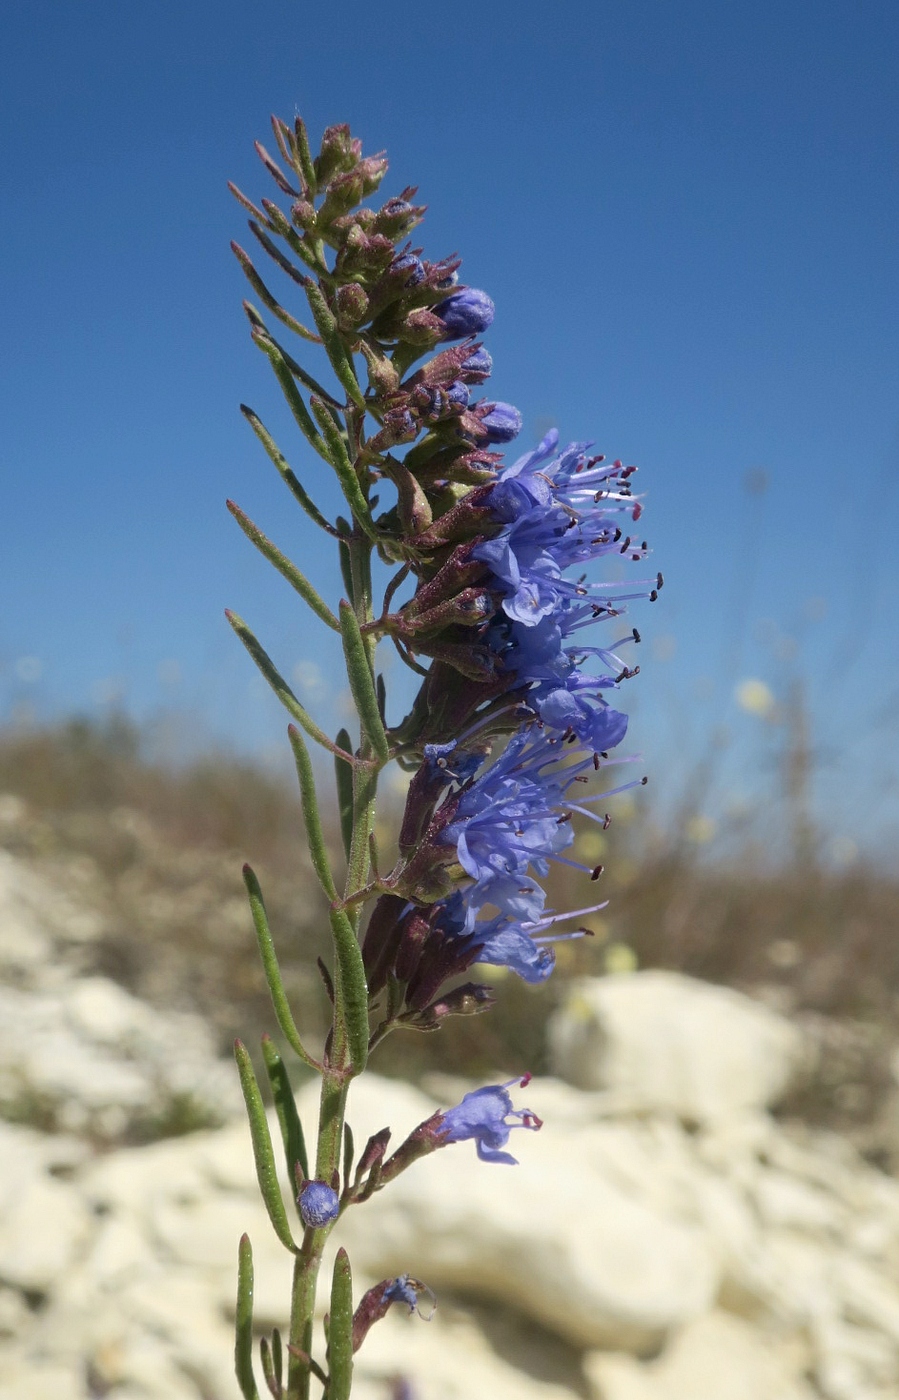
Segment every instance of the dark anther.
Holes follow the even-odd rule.
[[[604,871],[604,867],[602,864],[598,864],[593,870],[591,874],[591,881],[596,881]]]
[[[644,775],[641,779],[641,785],[646,786],[648,782],[648,776]]]
[[[620,527],[616,527],[616,530],[613,538],[613,542],[617,543],[621,538],[623,533]]]
[[[593,757],[593,764],[595,771],[598,771],[600,766],[600,757],[598,753],[594,752]]]
[[[602,759],[608,759],[609,755],[607,751],[601,751],[600,755]]]
[[[635,643],[641,643],[641,635],[637,629],[633,627],[632,635]]]
[[[663,576],[660,571],[657,575],[657,587],[660,591],[664,584],[664,580]]]
[[[587,783],[589,781],[587,775],[575,775],[575,780],[583,783]]]
[[[653,589],[649,595],[649,601],[653,602],[657,601],[658,593],[656,589]]]
[[[611,824],[612,819],[610,814],[606,813],[603,820],[602,825],[602,830],[608,830]]]

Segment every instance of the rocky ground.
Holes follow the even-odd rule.
[[[552,1075],[535,1079],[519,1097],[546,1121],[542,1133],[514,1135],[515,1168],[483,1164],[469,1142],[445,1148],[341,1223],[359,1284],[407,1271],[428,1283],[439,1301],[432,1320],[392,1313],[373,1329],[358,1359],[358,1400],[480,1400],[887,1400],[899,1396],[899,1181],[867,1162],[847,1139],[782,1117],[777,1108],[813,1070],[820,1048],[804,1029],[746,996],[670,973],[649,972],[572,982],[549,1031]],[[21,850],[0,854],[0,1394],[13,1400],[230,1400],[233,1303],[237,1239],[249,1230],[256,1257],[256,1318],[260,1329],[284,1325],[291,1262],[262,1212],[232,1070],[207,1023],[188,1012],[151,1005],[96,969],[105,916],[89,869],[49,863]],[[389,1123],[397,1138],[471,1085],[433,1077],[419,1087],[370,1074],[354,1088],[349,1111],[357,1141]],[[305,1117],[314,1117],[311,1089],[300,1089]]]

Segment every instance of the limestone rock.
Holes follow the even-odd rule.
[[[722,1312],[712,1312],[686,1326],[659,1360],[644,1366],[627,1356],[593,1353],[586,1358],[585,1369],[594,1400],[812,1400],[813,1393],[802,1379],[793,1375],[770,1344],[743,1321]]]
[[[376,1277],[410,1271],[433,1286],[462,1286],[486,1297],[502,1298],[578,1345],[602,1345],[618,1339],[637,1351],[656,1348],[668,1330],[709,1308],[720,1280],[716,1257],[703,1230],[651,1206],[609,1166],[609,1132],[598,1124],[577,1128],[554,1128],[550,1133],[515,1136],[519,1167],[485,1165],[468,1142],[441,1149],[403,1175],[372,1203],[347,1215],[340,1231],[355,1261]],[[435,1109],[432,1101],[406,1086],[368,1076],[353,1087],[349,1114],[357,1142],[389,1123],[398,1141]],[[528,1087],[526,1101],[539,1115],[544,1111],[536,1082]]]
[[[625,1094],[646,1111],[669,1112],[691,1123],[707,1123],[773,1104],[782,1096],[804,1060],[804,1043],[800,1032],[789,1021],[741,994],[664,971],[649,971],[606,978],[585,978],[575,981],[549,1029],[551,1058],[555,1072],[581,1089],[603,1089]]]

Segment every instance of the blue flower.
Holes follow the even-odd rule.
[[[475,288],[466,288],[452,294],[434,307],[434,313],[444,322],[446,339],[462,339],[470,335],[479,334],[489,328],[495,318],[495,305],[487,293]]]
[[[304,1183],[298,1197],[298,1203],[302,1219],[306,1225],[315,1228],[322,1228],[335,1219],[339,1211],[339,1199],[335,1191],[326,1182],[319,1180],[309,1180]]]
[[[440,843],[455,845],[459,864],[474,883],[465,890],[467,929],[470,933],[479,910],[489,904],[514,919],[536,919],[542,912],[546,894],[528,874],[530,867],[545,876],[550,857],[555,857],[573,842],[573,833],[564,816],[564,789],[552,767],[560,756],[558,740],[549,739],[531,727],[513,735],[502,755],[462,790],[452,817],[440,834]]]
[[[519,1083],[523,1088],[530,1080],[530,1074],[519,1080],[513,1079],[502,1085],[490,1085],[466,1094],[459,1105],[438,1115],[434,1131],[443,1144],[472,1139],[476,1141],[478,1156],[484,1161],[516,1165],[518,1160],[500,1149],[504,1147],[513,1128],[520,1127],[536,1130],[543,1126],[541,1121],[530,1109],[514,1110],[508,1090],[512,1084]]]
[[[494,443],[506,443],[512,441],[520,433],[522,426],[522,416],[518,409],[511,405],[503,402],[496,402],[489,411],[480,418],[481,425],[486,431],[487,441]]]

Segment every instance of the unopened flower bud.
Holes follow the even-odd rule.
[[[470,392],[468,386],[459,379],[450,384],[445,391],[448,401],[455,407],[463,409],[468,406],[470,398]]]
[[[444,326],[442,320],[431,311],[425,308],[419,308],[410,312],[403,321],[399,331],[399,339],[412,344],[427,347],[434,345],[444,336]]]
[[[335,308],[338,320],[351,327],[356,327],[364,321],[369,305],[369,299],[361,285],[355,282],[351,282],[338,288],[335,297]]]
[[[390,199],[375,215],[374,225],[378,232],[396,241],[407,235],[421,220],[425,212],[425,206],[415,206],[406,198],[401,196]],[[414,188],[405,193],[414,194]]]
[[[403,287],[410,288],[418,285],[425,278],[425,269],[420,259],[414,253],[404,253],[394,259],[390,269],[391,274],[401,276]]]
[[[493,364],[491,355],[483,346],[479,346],[463,362],[459,371],[467,383],[482,383],[491,375]]]
[[[298,200],[291,206],[291,217],[294,224],[305,231],[314,228],[316,220],[314,205],[306,200]]]
[[[327,127],[323,135],[320,152],[314,163],[317,182],[320,190],[336,174],[352,170],[361,156],[361,141],[352,139],[349,126],[344,124]]]
[[[379,397],[385,397],[396,392],[399,386],[399,374],[388,357],[375,351],[363,339],[359,344],[367,363],[369,383],[372,388]]]
[[[482,333],[492,324],[495,314],[495,305],[487,293],[475,288],[466,288],[458,292],[455,292],[434,308],[436,314],[443,323],[446,339],[461,339],[467,336]]]
[[[313,1228],[322,1228],[336,1218],[339,1210],[339,1199],[332,1187],[322,1180],[310,1180],[305,1182],[298,1196],[298,1203],[303,1223]]]
[[[518,409],[508,403],[496,402],[487,413],[480,417],[481,427],[486,430],[487,441],[494,443],[506,443],[511,441],[520,433],[522,426],[522,417]]]

